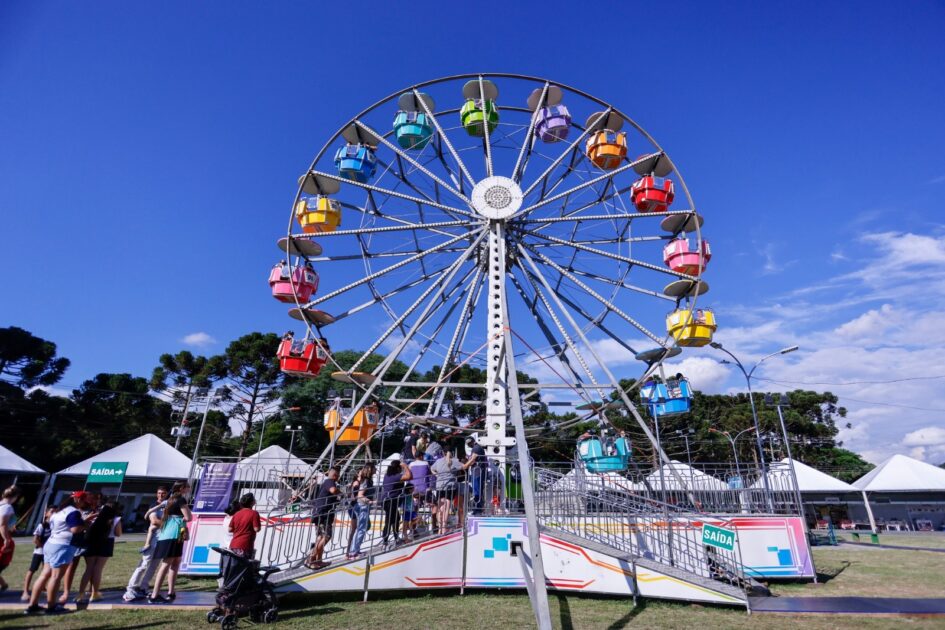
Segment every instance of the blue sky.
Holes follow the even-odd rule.
[[[288,320],[267,294],[265,275],[277,256],[272,242],[283,233],[297,177],[333,132],[363,107],[412,83],[461,72],[512,72],[541,76],[580,88],[623,109],[657,138],[685,174],[713,245],[707,300],[719,313],[721,341],[749,360],[795,342],[802,351],[767,363],[760,373],[787,388],[802,382],[858,384],[812,386],[836,392],[852,411],[847,444],[876,461],[897,450],[936,462],[945,459],[945,406],[939,394],[943,380],[860,383],[945,374],[945,203],[945,117],[945,7],[940,3],[616,3],[591,11],[573,3],[477,3],[475,20],[465,4],[415,2],[410,4],[282,3],[264,8],[254,2],[145,4],[6,1],[0,5],[0,268],[3,290],[2,325],[19,325],[53,341],[74,363],[61,385],[68,389],[101,370],[148,375],[160,353],[189,347],[212,354],[248,330],[284,331]],[[683,368],[706,391],[736,391],[743,383],[706,352],[687,353]],[[367,345],[370,329],[352,327],[333,333],[333,347]]]

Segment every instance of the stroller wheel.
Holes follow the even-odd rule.
[[[221,630],[234,630],[237,628],[238,622],[237,616],[234,614],[228,614],[222,618],[220,622]]]
[[[208,623],[212,624],[217,623],[220,619],[220,617],[214,610],[207,612],[206,618]]]
[[[278,609],[272,608],[265,612],[263,618],[263,622],[267,624],[274,623],[278,620]]]

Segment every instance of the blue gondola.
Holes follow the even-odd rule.
[[[688,379],[678,374],[675,378],[668,378],[665,383],[658,383],[650,380],[642,386],[640,390],[642,401],[649,409],[652,416],[666,416],[677,415],[689,412],[691,408],[692,398],[691,388]]]
[[[595,473],[618,472],[625,471],[630,461],[631,453],[629,441],[624,437],[619,437],[615,439],[592,436],[579,440],[577,447],[579,456],[588,472]]]
[[[408,150],[415,149],[419,150],[424,148],[432,138],[433,132],[433,125],[426,113],[415,111],[400,111],[396,114],[393,125],[398,144],[403,148]]]
[[[362,144],[349,144],[337,150],[334,160],[335,165],[338,169],[340,177],[361,183],[367,183],[374,175],[376,168],[376,158],[373,147]]]

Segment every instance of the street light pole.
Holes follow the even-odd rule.
[[[213,404],[219,402],[219,397],[222,397],[226,392],[226,388],[219,388],[211,395],[208,391],[205,407],[196,441],[188,480],[191,487],[194,485],[194,475],[199,453],[199,449],[207,418],[210,409]]]
[[[756,369],[765,361],[772,357],[789,353],[797,350],[798,346],[790,346],[765,356],[754,365],[749,372],[737,357],[718,342],[713,342],[709,344],[714,348],[722,351],[732,358],[745,377],[755,431],[756,443],[764,489],[769,508],[773,513],[774,507],[766,467],[759,421],[751,387],[751,378]],[[722,363],[731,363],[723,359]]]
[[[737,451],[736,444],[737,439],[744,433],[755,430],[755,428],[751,427],[737,433],[734,439],[728,431],[721,431],[710,427],[708,431],[722,435],[728,439],[732,446],[739,482],[743,484],[743,477],[740,468],[740,464]]]
[[[293,446],[294,448],[294,441],[296,433],[302,432],[302,426],[298,425],[293,429],[290,424],[285,426],[285,431],[291,433],[290,441],[290,445],[286,462],[286,473],[288,472],[291,461]]]

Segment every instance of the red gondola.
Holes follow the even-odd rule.
[[[327,363],[329,356],[329,350],[327,341],[323,339],[319,341],[311,340],[296,340],[290,335],[285,336],[280,344],[277,354],[280,364],[280,369],[285,373],[297,376],[312,378],[316,377],[322,367]]]
[[[632,184],[631,193],[631,198],[637,210],[643,212],[662,212],[667,210],[674,200],[674,186],[671,180],[660,177],[649,175],[641,178]]]

